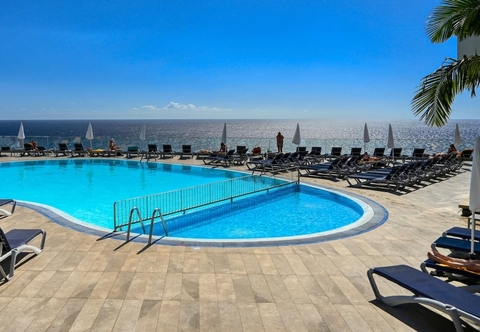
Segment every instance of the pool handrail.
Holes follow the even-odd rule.
[[[256,175],[248,175],[226,180],[165,192],[117,201],[113,203],[114,225],[114,231],[120,230],[127,225],[130,229],[131,224],[142,223],[152,218],[161,217],[182,213],[185,215],[186,211],[229,200],[263,191],[267,191],[271,189],[280,187],[297,182],[297,180],[281,179]],[[254,181],[254,188],[249,188],[240,187],[241,181],[250,183]],[[130,220],[134,209],[140,215],[138,220]],[[201,201],[196,204],[188,204],[192,197]],[[155,216],[155,209],[161,209],[161,216]],[[126,221],[126,213],[130,213],[130,219]],[[153,211],[150,217],[146,215]],[[145,215],[141,216],[140,211]],[[223,195],[223,191],[228,191]]]

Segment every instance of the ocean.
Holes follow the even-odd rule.
[[[348,153],[352,147],[361,147],[371,153],[375,147],[387,147],[388,125],[392,125],[395,147],[402,148],[402,154],[410,154],[414,148],[425,148],[427,153],[446,152],[455,137],[455,124],[459,125],[463,143],[456,147],[460,150],[474,147],[476,137],[480,135],[480,120],[453,120],[441,129],[427,126],[418,120],[374,121],[367,123],[370,139],[368,143],[363,142],[364,128],[365,122],[348,120],[329,121],[319,120],[178,120],[156,120],[26,120],[20,121],[8,120],[0,121],[0,146],[21,147],[21,141],[17,137],[21,121],[24,125],[25,143],[34,138],[38,145],[51,149],[58,147],[58,143],[67,142],[72,149],[74,142],[80,142],[86,147],[106,149],[110,138],[114,138],[117,144],[124,148],[136,145],[143,149],[149,144],[157,144],[160,150],[163,144],[171,144],[174,150],[181,151],[182,144],[191,144],[194,151],[202,149],[219,150],[224,122],[227,124],[227,148],[234,148],[238,145],[245,145],[251,150],[256,146],[260,146],[263,152],[269,150],[276,151],[275,137],[279,131],[285,136],[284,152],[294,151],[297,146],[291,143],[298,122],[300,126],[301,138],[301,146],[306,146],[309,151],[312,146],[321,146],[324,153],[328,153],[335,146],[342,147],[344,152]],[[91,142],[85,137],[89,121],[92,123],[94,138]],[[146,140],[139,139],[142,125],[146,125]]]

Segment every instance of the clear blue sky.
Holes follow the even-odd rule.
[[[422,77],[438,68],[446,57],[456,57],[456,39],[443,44],[431,44],[424,32],[425,20],[441,0],[410,0],[402,1],[380,0],[344,0],[288,1],[277,0],[159,1],[81,1],[29,1],[0,1],[0,119],[79,119],[136,118],[140,119],[203,118],[225,119],[246,118],[269,118],[306,119],[310,118],[384,120],[395,119],[414,119],[409,104]],[[478,100],[465,95],[455,101],[453,118],[477,118]]]

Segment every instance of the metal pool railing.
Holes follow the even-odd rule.
[[[247,195],[280,187],[297,182],[299,179],[282,179],[271,177],[256,175],[248,175],[227,180],[161,193],[118,201],[113,204],[114,216],[114,231],[120,230],[124,227],[132,224],[141,223],[150,220],[153,222],[155,218],[161,218],[163,223],[163,216],[186,213],[186,211]],[[132,212],[135,209],[137,213],[137,220],[132,220]]]

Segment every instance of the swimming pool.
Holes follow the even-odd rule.
[[[81,224],[85,222],[94,224],[93,228],[109,231],[113,230],[112,221],[112,206],[114,201],[176,189],[195,186],[213,182],[245,176],[245,173],[204,167],[132,161],[113,159],[63,159],[0,163],[3,181],[1,195],[23,201],[38,203],[42,206],[54,207],[53,211],[64,219]],[[245,197],[226,204],[218,204],[211,208],[198,211],[168,220],[169,236],[162,239],[165,244],[175,240],[185,244],[190,240],[194,243],[201,243],[206,239],[208,243],[267,242],[273,237],[275,242],[283,242],[287,238],[315,238],[319,234],[330,235],[338,231],[345,231],[350,235],[355,228],[357,233],[363,230],[366,226],[371,227],[372,217],[376,223],[385,221],[386,210],[381,218],[373,218],[375,214],[370,205],[364,201],[327,190],[297,185]],[[158,235],[162,236],[162,230],[158,228]]]

